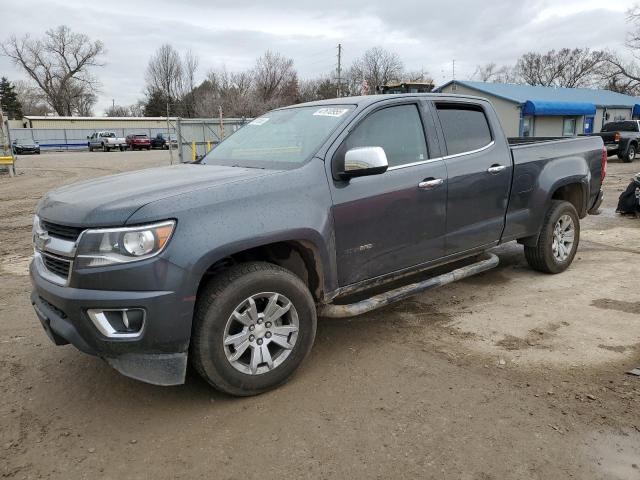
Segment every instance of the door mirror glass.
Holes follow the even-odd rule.
[[[341,175],[345,178],[373,175],[384,173],[388,168],[388,162],[386,154],[383,147],[364,147],[352,148],[345,153],[344,162],[344,169]]]

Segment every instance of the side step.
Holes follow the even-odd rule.
[[[369,298],[356,303],[344,305],[330,304],[326,304],[319,307],[318,312],[318,317],[333,318],[347,318],[363,314],[385,306],[422,292],[451,283],[494,268],[499,264],[499,259],[495,254],[489,253],[485,253],[486,258],[475,263],[426,280],[401,287]]]

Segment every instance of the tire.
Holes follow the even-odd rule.
[[[88,145],[88,150],[89,152],[93,152],[93,148],[91,146],[89,142]]]
[[[308,289],[302,280],[291,272],[280,267],[266,262],[250,262],[236,265],[222,272],[208,283],[199,295],[196,304],[190,351],[191,363],[202,377],[216,389],[235,396],[250,396],[259,394],[280,386],[288,380],[310,352],[315,338],[317,321],[315,303]],[[287,310],[279,316],[267,314],[274,296],[273,308],[290,306]],[[263,350],[268,350],[271,366],[265,361],[253,363],[254,356],[263,360]],[[234,335],[243,337],[225,346],[224,339]],[[255,308],[251,316],[250,297],[254,302]],[[233,362],[233,355],[240,357]],[[283,344],[294,348],[285,348]]]
[[[578,214],[574,206],[570,202],[559,200],[553,200],[551,205],[545,216],[543,226],[538,240],[538,244],[534,247],[525,246],[524,251],[527,262],[532,269],[546,273],[555,274],[563,272],[571,265],[578,248],[580,235],[580,227]],[[561,250],[558,246],[554,252],[554,245],[561,243]],[[571,221],[571,227],[567,221],[568,217]],[[572,238],[571,244],[567,241]]]
[[[621,159],[624,163],[628,163],[632,162],[635,158],[637,152],[637,148],[636,145],[632,144],[630,145],[629,145],[625,153],[621,158]]]
[[[109,152],[109,149],[107,145],[106,144],[102,144],[102,148],[103,152]]]

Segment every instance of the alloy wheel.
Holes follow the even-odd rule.
[[[572,251],[575,237],[575,227],[572,219],[570,215],[565,214],[560,217],[554,226],[552,248],[553,255],[556,261],[563,262],[568,258]]]
[[[235,369],[243,373],[251,375],[258,375],[272,371],[284,362],[291,353],[297,341],[299,328],[299,322],[297,310],[291,301],[284,295],[272,292],[262,292],[249,297],[239,304],[234,310],[227,321],[223,337],[223,346],[226,358]]]

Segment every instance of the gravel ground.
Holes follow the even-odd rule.
[[[557,277],[528,270],[519,245],[511,244],[495,249],[502,261],[497,269],[352,320],[320,320],[315,350],[291,382],[278,390],[255,398],[235,399],[216,393],[192,373],[183,387],[159,388],[122,377],[100,360],[78,352],[72,347],[55,347],[48,341],[29,303],[30,228],[35,206],[43,193],[56,186],[111,173],[168,164],[168,152],[149,152],[48,154],[19,158],[17,178],[0,177],[0,476],[4,478],[220,478],[330,478],[541,479],[572,478],[640,479],[640,379],[624,373],[640,363],[640,219],[622,218],[614,213],[617,197],[640,166],[611,159],[602,214],[585,218],[580,249],[572,268]]]

